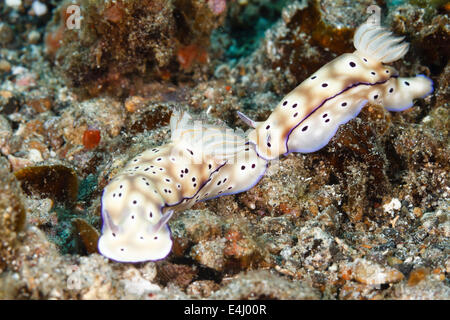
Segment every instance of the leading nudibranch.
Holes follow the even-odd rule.
[[[385,29],[376,25],[362,24],[355,33],[354,43],[357,50],[351,54],[344,54],[324,66],[287,95],[265,122],[255,122],[239,112],[240,117],[253,128],[246,139],[243,133],[225,128],[202,124],[196,127],[187,113],[174,112],[170,124],[172,135],[170,144],[148,150],[137,156],[105,187],[102,198],[102,210],[103,226],[98,248],[102,254],[114,260],[124,262],[136,262],[162,259],[171,251],[172,243],[168,222],[173,212],[185,210],[197,202],[224,195],[242,192],[252,187],[260,180],[266,169],[268,161],[291,152],[313,152],[327,144],[340,125],[355,117],[368,101],[379,104],[392,111],[400,111],[412,106],[413,99],[427,95],[433,91],[431,80],[422,75],[412,78],[401,78],[393,68],[383,65],[399,59],[408,51],[408,44],[402,42],[402,38],[394,37]]]
[[[393,36],[384,27],[367,23],[360,26],[356,32],[354,38],[355,52],[341,55],[321,68],[284,97],[266,121],[262,122],[255,122],[239,112],[240,117],[249,125],[254,128],[248,135],[250,143],[254,145],[259,156],[269,160],[276,159],[281,155],[293,152],[300,152],[305,153],[317,151],[327,144],[336,132],[339,126],[356,117],[364,105],[369,102],[381,105],[391,111],[401,111],[413,106],[413,99],[426,96],[433,91],[432,81],[421,74],[412,78],[399,78],[397,71],[391,67],[384,65],[402,58],[407,52],[409,45],[402,42],[403,38]]]

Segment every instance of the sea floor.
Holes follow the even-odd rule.
[[[407,56],[393,64],[402,76],[425,75],[434,80],[434,93],[427,98],[416,100],[413,108],[394,114],[373,103],[366,106],[356,118],[341,127],[328,144],[318,152],[290,154],[272,162],[262,180],[249,191],[198,203],[193,208],[176,214],[170,221],[173,243],[172,251],[164,260],[131,264],[115,262],[98,253],[97,243],[101,230],[101,196],[104,187],[131,158],[143,151],[170,141],[169,119],[173,110],[180,109],[213,123],[221,122],[234,129],[249,129],[237,115],[238,110],[259,121],[266,119],[284,95],[325,64],[344,52],[353,52],[352,36],[355,28],[367,19],[366,9],[373,1],[168,0],[76,1],[40,0],[8,0],[0,2],[0,299],[450,299],[449,105],[450,57],[449,6],[445,1],[375,1],[381,10],[382,23],[411,44]],[[77,9],[83,17],[77,21]]]

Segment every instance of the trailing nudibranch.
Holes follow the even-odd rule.
[[[162,259],[171,251],[172,243],[167,223],[173,212],[187,209],[197,202],[214,198],[220,196],[242,192],[254,186],[264,174],[268,162],[257,155],[253,147],[247,145],[242,132],[225,128],[193,123],[188,114],[175,111],[170,121],[171,133],[171,143],[148,150],[137,156],[105,187],[102,198],[102,214],[103,222],[102,235],[99,240],[98,247],[100,252],[111,259],[123,262],[135,262]]]
[[[421,75],[411,78],[400,78],[394,68],[383,65],[402,58],[408,49],[408,44],[402,42],[402,38],[394,37],[385,29],[376,25],[364,24],[355,32],[354,43],[357,50],[351,54],[344,54],[325,65],[286,96],[265,122],[255,122],[239,112],[240,117],[254,129],[249,132],[248,141],[243,133],[222,127],[201,124],[197,127],[187,113],[174,112],[170,124],[172,134],[170,143],[144,152],[136,157],[105,187],[102,198],[102,210],[103,226],[98,245],[99,251],[109,258],[123,262],[136,262],[162,259],[171,251],[172,243],[168,222],[173,212],[185,210],[197,202],[224,195],[242,192],[254,186],[264,174],[268,161],[291,152],[313,152],[325,146],[336,132],[339,126],[355,117],[368,101],[382,105],[388,110],[400,111],[412,106],[413,99],[426,96],[433,91],[431,80]]]
[[[254,145],[259,156],[269,160],[276,159],[281,155],[293,152],[314,152],[326,145],[336,132],[339,126],[354,118],[368,101],[382,105],[389,111],[400,111],[411,107],[415,98],[423,97],[431,93],[433,89],[431,80],[422,75],[411,78],[399,78],[396,70],[383,64],[392,62],[402,58],[408,49],[408,43],[402,43],[403,38],[394,37],[384,28],[378,25],[368,24],[363,24],[357,30],[354,37],[355,52],[341,55],[321,68],[284,97],[266,121],[256,123],[241,113],[238,114],[248,125],[254,128],[248,135],[250,143]]]

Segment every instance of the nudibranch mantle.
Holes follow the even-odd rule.
[[[259,156],[267,160],[275,159],[282,155],[292,152],[301,152],[305,153],[317,151],[327,144],[334,135],[340,125],[357,116],[363,106],[368,102],[379,104],[391,111],[401,111],[413,105],[413,99],[428,95],[433,90],[431,80],[421,75],[411,78],[401,78],[395,69],[384,64],[389,63],[402,58],[408,49],[409,45],[402,42],[403,38],[393,36],[383,27],[366,23],[359,27],[354,37],[355,52],[341,55],[325,65],[285,96],[280,102],[266,121],[262,122],[254,122],[244,115],[240,113],[241,118],[255,129],[250,131],[248,135],[250,143],[254,145]]]
[[[175,111],[171,119],[171,142],[163,146],[150,149],[132,159],[126,166],[104,189],[102,199],[102,210],[103,226],[98,245],[99,251],[104,255],[114,260],[124,262],[134,262],[163,259],[170,251],[172,246],[169,227],[167,223],[174,211],[186,210],[197,202],[214,198],[220,196],[242,192],[254,186],[264,174],[267,166],[267,161],[257,156],[253,146],[246,145],[243,133],[226,128],[206,125],[202,122],[192,122],[190,116],[186,113]]]

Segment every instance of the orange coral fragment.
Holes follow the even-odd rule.
[[[100,130],[96,129],[88,129],[84,132],[83,137],[83,144],[85,148],[89,150],[92,149],[96,148],[99,144],[101,139],[101,135]]]
[[[105,19],[111,22],[116,23],[120,22],[122,20],[124,13],[119,3],[113,5],[104,11],[103,16],[104,14]]]
[[[171,73],[169,71],[165,70],[161,70],[160,73],[160,75],[161,79],[166,81],[170,80],[171,76]]]
[[[208,60],[208,55],[205,49],[197,45],[193,44],[184,47],[180,47],[177,54],[177,59],[181,66],[185,70],[190,70],[194,62],[205,64]]]
[[[411,286],[413,286],[417,284],[423,280],[427,276],[428,272],[428,270],[424,268],[420,268],[415,270],[414,270],[410,273],[408,281],[408,285]]]
[[[63,39],[64,25],[60,25],[62,26],[58,28],[55,31],[47,33],[45,37],[45,42],[47,53],[52,56],[55,55],[56,51],[60,48],[62,39]]]

